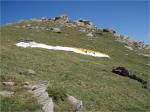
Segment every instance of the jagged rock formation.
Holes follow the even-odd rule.
[[[133,46],[140,49],[150,49],[150,45],[143,43],[145,42],[137,41],[133,40],[128,37],[129,36],[122,35],[116,34],[118,35],[113,35],[117,37],[116,39],[117,41],[129,46]]]

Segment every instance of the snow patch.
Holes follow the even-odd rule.
[[[16,46],[25,48],[29,47],[36,48],[42,48],[52,50],[58,50],[69,51],[81,54],[86,55],[97,57],[105,57],[110,58],[110,56],[102,53],[86,49],[80,48],[65,47],[61,46],[53,46],[40,43],[34,42],[20,42],[16,44]]]

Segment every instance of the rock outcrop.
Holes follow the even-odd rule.
[[[132,47],[133,46],[140,49],[150,49],[150,45],[146,44],[145,43],[140,41],[136,41],[132,39],[128,38],[130,37],[125,35],[120,35],[118,34],[113,36],[117,37],[116,38],[116,42],[117,41],[124,44],[129,46]]]
[[[79,31],[81,31],[87,34],[86,35],[86,36],[91,37],[93,37],[95,33],[96,34],[99,29],[100,31],[100,33],[98,34],[102,35],[104,31],[105,32],[112,33],[114,36],[115,40],[123,44],[128,46],[133,47],[133,46],[140,49],[150,49],[150,45],[143,43],[145,42],[137,41],[133,40],[128,37],[130,36],[125,35],[121,35],[118,33],[112,28],[99,28],[92,24],[89,20],[83,19],[81,19],[74,21],[69,20],[69,17],[65,15],[60,15],[62,16],[58,16],[53,18],[42,17],[39,19],[30,19],[30,21],[42,22],[44,21],[48,22],[49,21],[58,23],[62,26],[71,27],[78,27],[79,29]],[[14,27],[20,29],[18,28],[34,29],[38,32],[40,31],[38,30],[45,30],[49,31],[51,30],[57,33],[61,33],[62,31],[58,28],[52,28],[48,26],[41,26],[33,25],[32,27],[32,25],[28,23],[28,24],[21,26],[16,26]],[[16,23],[26,23],[27,20],[21,20]]]
[[[64,15],[60,16],[58,16],[52,19],[55,21],[61,23],[59,24],[64,24],[69,22],[69,20],[68,16]]]
[[[75,24],[80,27],[86,27],[88,29],[95,29],[96,27],[88,20],[82,19],[78,19],[80,20],[75,21]]]
[[[30,90],[28,91],[32,93],[33,93],[34,96],[37,100],[39,105],[40,104],[42,107],[43,112],[53,112],[54,110],[54,105],[52,100],[53,99],[49,97],[47,92],[46,91],[46,90],[48,86],[48,81],[44,81],[39,84],[35,85],[25,85],[24,87]]]
[[[115,33],[117,32],[112,28],[105,28],[104,27],[103,32],[109,32],[114,34]]]

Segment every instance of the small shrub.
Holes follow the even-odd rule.
[[[62,87],[54,86],[50,87],[50,85],[47,90],[47,91],[49,95],[49,97],[53,97],[52,98],[55,102],[64,101],[66,99],[67,95],[65,89]]]

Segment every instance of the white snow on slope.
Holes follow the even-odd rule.
[[[25,48],[29,47],[36,48],[41,48],[53,50],[58,50],[69,51],[81,54],[86,55],[97,57],[105,57],[109,58],[109,56],[105,54],[98,52],[86,49],[78,48],[67,47],[57,46],[53,46],[40,43],[32,42],[20,42],[16,44],[16,46]]]

